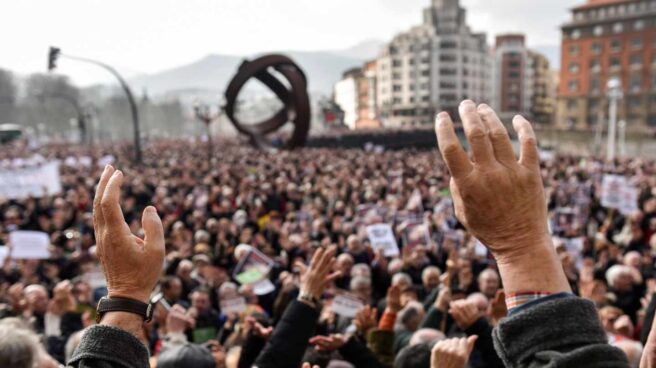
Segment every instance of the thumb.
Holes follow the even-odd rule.
[[[142,217],[142,227],[143,227],[145,236],[144,241],[146,244],[146,251],[159,250],[163,253],[164,251],[164,234],[162,222],[156,210],[153,206],[148,206],[144,211]]]
[[[468,357],[471,353],[474,347],[476,340],[477,342],[478,336],[476,335],[472,335],[467,338],[467,355]]]

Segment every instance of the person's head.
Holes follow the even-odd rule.
[[[422,283],[425,289],[431,290],[439,286],[440,282],[440,278],[441,272],[439,268],[435,266],[427,266],[422,272]]]
[[[633,281],[632,276],[632,272],[630,267],[625,265],[612,265],[606,272],[606,279],[609,286],[613,291],[622,292],[627,292],[631,290]]]
[[[184,368],[188,367],[201,368],[216,368],[217,365],[210,349],[202,345],[188,343],[163,352],[158,356],[156,368]]]
[[[440,331],[435,329],[429,328],[423,328],[416,331],[412,336],[409,342],[410,347],[411,346],[419,344],[424,344],[430,347],[434,346],[434,344],[446,338],[444,334]]]
[[[615,332],[615,328],[614,326],[617,319],[624,313],[619,308],[611,306],[607,306],[600,309],[598,313],[603,326],[606,332]]]
[[[639,342],[631,340],[625,339],[626,340],[621,340],[614,343],[614,347],[615,346],[623,351],[626,355],[629,361],[629,368],[638,368],[640,364],[640,360],[642,355],[643,350],[642,346]]]
[[[219,287],[218,292],[218,297],[220,301],[235,298],[239,296],[238,286],[235,283],[231,282],[225,282]]]
[[[346,276],[351,274],[352,268],[354,264],[354,260],[352,256],[350,254],[346,253],[342,253],[337,257],[336,262],[335,269],[341,271],[341,275]]]
[[[630,251],[624,255],[624,264],[631,267],[638,269],[640,268],[641,264],[641,258],[642,258],[640,253],[636,251]]]
[[[190,295],[191,305],[197,310],[199,315],[204,315],[210,312],[211,306],[210,298],[208,289],[203,287],[199,287],[194,290]]]
[[[362,242],[360,240],[357,235],[350,235],[347,239],[347,248],[349,253],[355,255],[356,255],[360,254],[363,250]]]
[[[425,344],[415,344],[417,345],[407,346],[400,351],[397,355],[394,362],[394,368],[431,368],[431,347]]]
[[[389,262],[388,267],[388,272],[390,275],[394,275],[402,271],[403,267],[403,262],[402,260],[398,258],[394,258]]]
[[[39,355],[41,351],[39,340],[37,335],[31,331],[25,328],[17,328],[9,322],[2,321],[0,324],[0,367],[25,368],[33,368],[36,364]]]
[[[82,336],[84,332],[83,330],[75,332],[71,335],[70,336],[67,341],[65,347],[65,357],[67,363],[73,356],[73,354],[75,350],[78,346],[81,340]]]
[[[87,282],[83,280],[78,280],[73,283],[73,287],[72,291],[78,303],[87,304],[91,304],[93,298],[91,285]]]
[[[363,302],[368,303],[371,298],[372,290],[371,279],[362,276],[358,276],[351,279],[350,284],[350,291],[357,295]]]
[[[371,278],[371,269],[368,264],[360,263],[355,265],[354,265],[352,269],[351,270],[351,277],[355,277],[360,276],[364,277]]]
[[[412,280],[410,276],[408,274],[404,273],[397,273],[392,277],[392,281],[391,282],[392,286],[397,286],[401,289],[404,290],[402,289],[408,288],[412,286]]]
[[[189,260],[185,259],[179,262],[176,272],[176,274],[180,279],[185,280],[190,280],[191,278],[191,274],[193,270],[193,262]]]
[[[499,288],[500,282],[499,276],[495,270],[489,268],[482,271],[479,275],[477,280],[479,289],[488,299],[492,299],[495,297],[496,293]]]
[[[33,284],[26,287],[24,291],[25,296],[28,308],[32,310],[36,314],[42,315],[46,313],[49,301],[47,290],[41,285],[37,284]]]
[[[164,297],[167,301],[175,303],[179,300],[182,292],[182,284],[179,278],[175,276],[166,276],[162,281],[161,287]]]
[[[472,293],[466,298],[467,300],[472,302],[477,306],[478,310],[484,313],[486,313],[489,305],[489,301],[488,299],[484,294],[480,293]]]
[[[422,304],[416,301],[409,301],[406,305],[398,314],[396,328],[412,332],[416,331],[419,327],[424,317],[425,313],[424,309]]]

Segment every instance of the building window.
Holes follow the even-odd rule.
[[[652,127],[656,126],[656,115],[650,115],[648,118],[648,125]]]
[[[581,31],[579,29],[575,29],[571,31],[570,37],[573,39],[579,39],[581,36]]]
[[[398,59],[394,59],[396,60],[393,60],[392,65],[394,67],[401,67],[402,65],[402,61]]]
[[[578,45],[570,45],[569,50],[570,57],[571,56],[573,56],[578,55],[580,50]]]
[[[420,88],[423,90],[427,90],[429,88],[429,84],[428,83],[424,83],[420,85]]]
[[[570,110],[574,110],[578,108],[578,101],[574,99],[571,99],[567,100],[567,109]]]
[[[600,80],[597,78],[593,78],[595,79],[591,79],[590,84],[590,89],[591,93],[596,94],[597,94],[601,91],[600,86]]]
[[[631,40],[631,47],[634,49],[639,49],[643,47],[643,43],[641,38],[635,38]]]
[[[413,65],[415,64],[415,60],[414,58],[410,58],[409,61],[409,65]]]
[[[591,45],[591,50],[593,54],[600,54],[602,51],[603,47],[602,43],[598,42],[596,42]]]
[[[396,72],[392,74],[392,78],[393,80],[397,80],[401,79],[401,74],[397,72]]]
[[[430,70],[423,70],[421,73],[422,76],[430,76]]]
[[[641,89],[641,78],[640,74],[632,74],[630,77],[630,88],[631,92],[639,92]]]
[[[590,69],[592,72],[596,72],[600,71],[601,67],[599,59],[591,59],[590,62]]]
[[[621,64],[620,62],[620,58],[618,57],[611,57],[610,60],[609,64],[610,68],[619,68]]]
[[[598,25],[593,28],[593,34],[596,36],[601,36],[603,33],[603,26],[599,25]]]
[[[400,92],[402,89],[400,85],[393,85],[393,92]]]
[[[576,74],[579,72],[580,68],[578,63],[570,63],[568,69],[570,74]]]
[[[641,105],[641,101],[640,98],[632,97],[628,99],[629,108],[633,110],[635,110],[640,109]]]
[[[617,39],[611,40],[610,47],[613,52],[617,52],[621,51],[621,41]]]
[[[642,56],[639,54],[635,54],[630,56],[630,65],[634,67],[638,67],[642,65]]]
[[[568,84],[568,88],[569,92],[577,92],[578,90],[579,85],[578,81],[574,80],[570,80]]]
[[[614,33],[621,33],[623,30],[623,24],[620,22],[616,22],[618,23],[614,23],[612,27]]]
[[[457,48],[457,42],[451,41],[442,41],[440,44],[440,48],[445,49],[450,49]]]
[[[634,29],[639,31],[645,28],[645,24],[644,20],[638,20],[634,22]]]

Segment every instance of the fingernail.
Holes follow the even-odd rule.
[[[478,110],[485,110],[483,111],[491,109],[490,106],[484,103],[478,106]]]
[[[473,101],[469,100],[465,100],[461,102],[460,106],[463,110],[468,111],[472,111],[476,109],[476,106]]]
[[[116,176],[123,175],[123,174],[120,170],[116,170],[118,171],[115,171],[113,175]]]
[[[150,206],[146,207],[145,211],[156,213],[157,213],[157,211],[155,207],[153,206]]]

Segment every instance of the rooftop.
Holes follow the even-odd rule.
[[[588,0],[587,3],[573,8],[573,10],[582,10],[614,4],[627,3],[631,2],[636,0]]]

